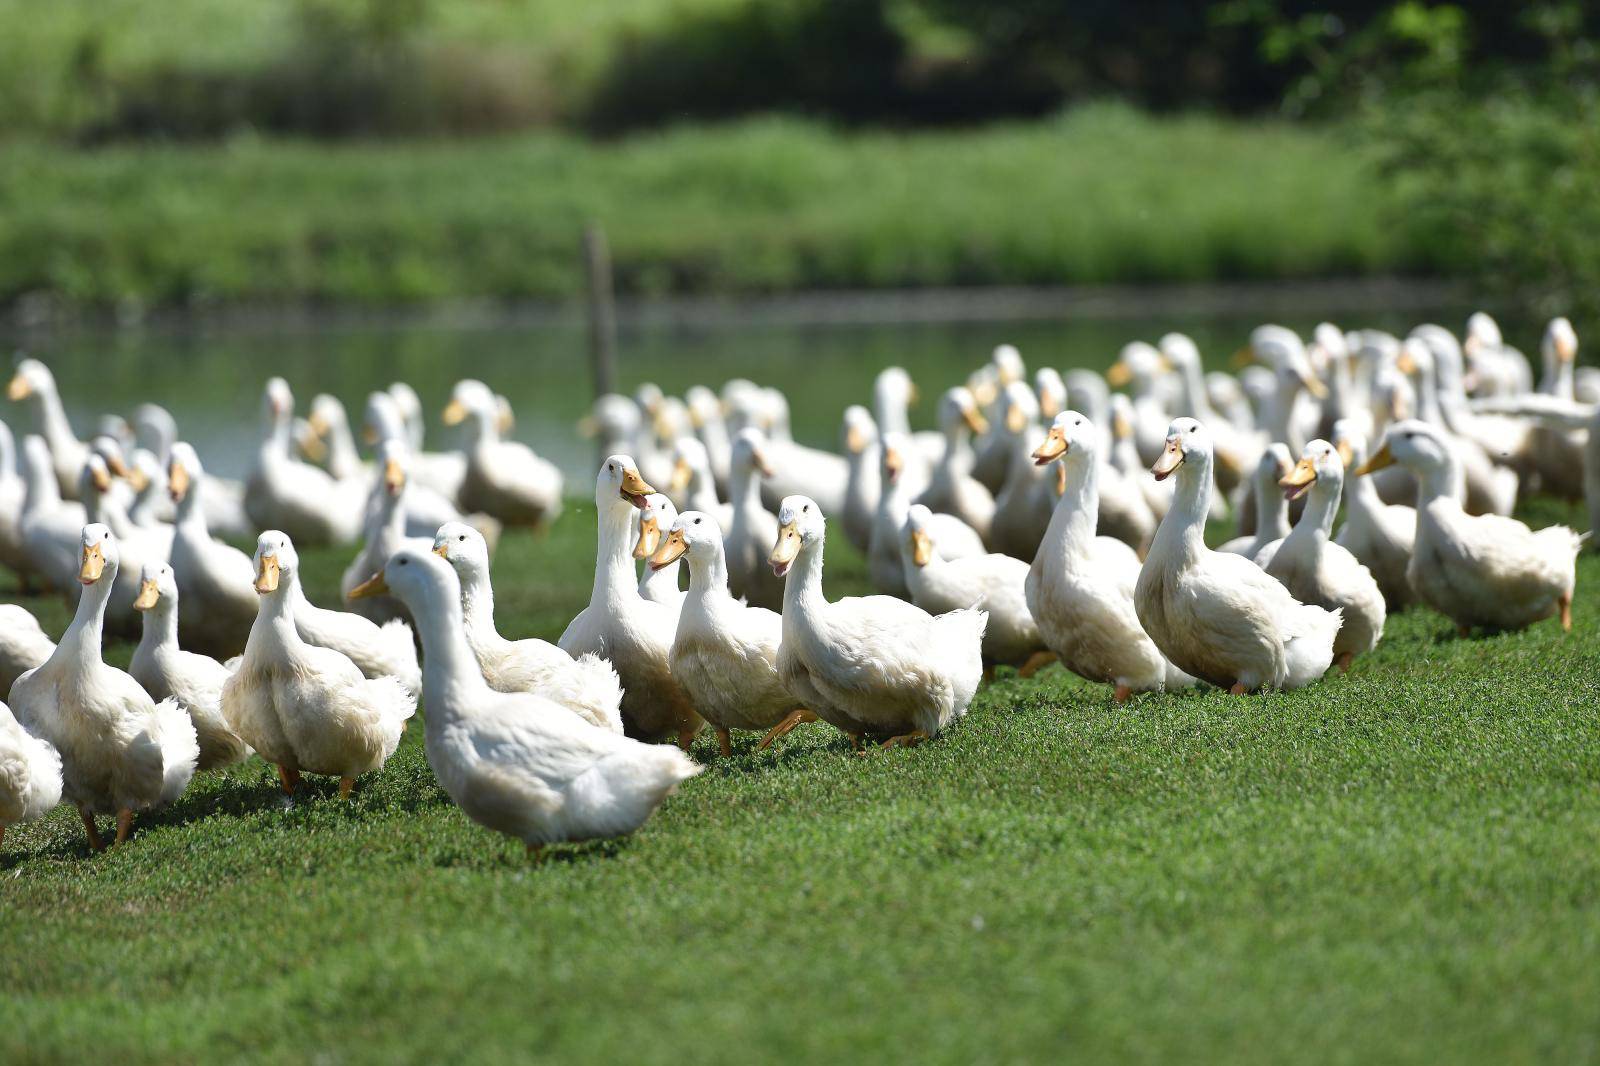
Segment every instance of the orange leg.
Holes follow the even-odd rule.
[[[717,739],[721,756],[725,758],[731,757],[733,753],[731,743],[731,738],[729,730],[721,727],[714,727],[714,729]]]
[[[295,791],[299,787],[301,776],[298,770],[279,765],[278,770],[281,787],[284,793],[292,797]]]
[[[79,812],[83,822],[91,849],[97,852],[105,850],[105,845],[98,832],[93,815],[85,808],[80,807]]]
[[[1244,686],[1242,682],[1236,682],[1229,690],[1230,694],[1237,695],[1245,695],[1248,691]]]
[[[1132,692],[1131,688],[1126,684],[1119,684],[1115,686],[1114,699],[1117,704],[1125,704],[1131,696]]]
[[[862,733],[847,733],[850,739],[852,749],[858,753],[863,753]]]
[[[1054,653],[1047,651],[1035,651],[1018,670],[1019,676],[1024,679],[1030,678],[1041,669],[1055,661],[1057,657]]]
[[[1354,658],[1354,653],[1350,652],[1346,652],[1337,657],[1336,662],[1342,675],[1348,673]]]
[[[350,799],[355,782],[355,778],[351,777],[342,777],[340,783],[340,798],[346,800]]]
[[[801,708],[792,712],[770,730],[759,743],[756,750],[765,750],[776,740],[786,735],[800,724],[817,721],[817,716],[805,708]]]
[[[924,740],[930,739],[929,734],[921,729],[905,734],[890,737],[880,746],[880,750],[886,750],[896,746],[912,747]]]
[[[1560,613],[1560,623],[1564,631],[1570,631],[1572,626],[1572,596],[1570,592],[1561,597],[1559,601]]]
[[[982,682],[986,684],[993,683],[995,676],[995,665],[992,663],[986,663],[983,670],[982,678]]]
[[[125,843],[131,834],[133,818],[132,809],[124,808],[118,811],[117,820],[117,831],[115,843],[120,844]]]

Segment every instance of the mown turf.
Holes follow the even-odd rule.
[[[344,1061],[602,1057],[625,1061],[884,1058],[958,1062],[1117,1057],[1186,1061],[1584,1061],[1600,1056],[1600,690],[1594,557],[1582,560],[1575,628],[1459,640],[1443,618],[1422,610],[1392,620],[1383,646],[1351,672],[1294,694],[1233,698],[1214,691],[1113,704],[1108,693],[1051,669],[1030,683],[1004,673],[955,730],[922,748],[858,757],[826,726],[802,727],[778,750],[711,761],[710,740],[695,748],[708,767],[630,841],[559,849],[537,867],[514,845],[468,824],[432,781],[414,728],[397,757],[342,804],[329,780],[287,809],[261,761],[202,777],[174,809],[141,818],[132,844],[91,857],[72,811],[9,833],[0,865],[0,1052],[5,1061]],[[593,508],[572,508],[548,539],[509,538],[496,564],[502,628],[553,637],[588,594]],[[862,589],[862,565],[836,536],[826,581],[835,595]],[[315,596],[334,589],[343,553],[304,552]],[[65,615],[33,601],[56,629]],[[1577,515],[1545,506],[1538,520]]]

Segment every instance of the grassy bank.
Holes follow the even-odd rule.
[[[1032,1061],[1060,1058],[1273,1062],[1307,1058],[1396,1062],[1574,1061],[1593,1057],[1600,1020],[1600,690],[1600,612],[1593,594],[1600,558],[1584,556],[1571,635],[1544,623],[1527,633],[1458,641],[1445,619],[1421,610],[1391,620],[1383,645],[1350,673],[1293,694],[1236,699],[1215,692],[1139,699],[1127,706],[1053,668],[1029,683],[1005,673],[950,735],[919,749],[857,757],[826,727],[804,726],[778,751],[714,762],[631,841],[565,850],[532,869],[518,848],[470,825],[433,784],[415,727],[396,758],[343,805],[328,781],[285,810],[262,762],[203,776],[174,810],[142,819],[132,844],[90,857],[71,811],[8,833],[0,869],[0,1058],[13,1062],[112,1057],[122,1062],[214,1061],[515,1059]],[[495,568],[503,630],[554,637],[588,595],[593,510],[573,508],[544,541],[508,537]],[[862,562],[836,537],[826,578],[834,596],[864,588]],[[312,595],[332,597],[345,552],[306,552]],[[34,603],[59,632],[60,608]],[[1577,516],[1546,507],[1537,522]]]
[[[610,233],[620,289],[629,294],[760,292],[825,287],[1080,283],[1336,276],[1438,268],[1385,215],[1387,187],[1334,130],[1198,118],[1154,119],[1121,107],[1096,107],[1042,123],[963,132],[842,134],[791,119],[682,130],[601,145],[553,133],[480,141],[345,145],[236,140],[216,147],[128,146],[86,151],[10,144],[0,156],[0,303],[37,293],[76,306],[282,301],[410,304],[463,299],[561,299],[580,291],[577,250],[583,222],[598,219]]]

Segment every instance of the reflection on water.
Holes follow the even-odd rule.
[[[213,471],[236,476],[244,474],[257,434],[261,383],[276,373],[291,382],[301,413],[317,391],[333,393],[359,418],[367,392],[401,378],[411,383],[429,408],[431,448],[450,440],[437,418],[454,380],[479,377],[510,398],[519,419],[514,434],[559,464],[577,487],[586,484],[594,455],[575,427],[593,394],[582,327],[558,322],[467,328],[411,323],[350,326],[125,331],[33,337],[27,351],[53,367],[74,425],[86,437],[101,412],[129,413],[139,401],[167,405]],[[937,389],[960,379],[1000,342],[1016,343],[1030,365],[1107,367],[1122,343],[1178,329],[1192,334],[1213,366],[1224,366],[1252,328],[1268,316],[1232,311],[1227,314],[1001,322],[796,325],[792,323],[627,328],[619,339],[619,374],[624,390],[650,380],[675,393],[698,381],[716,386],[730,377],[745,376],[783,389],[790,399],[796,437],[834,448],[842,407],[867,400],[872,378],[884,365],[903,364],[923,386],[923,400],[913,417],[927,426]],[[1401,331],[1430,318],[1459,329],[1467,313],[1460,307],[1339,317],[1344,327],[1373,326]],[[1507,322],[1508,339],[1536,351],[1536,334]],[[32,424],[14,405],[0,405],[0,415],[20,432]],[[1308,334],[1317,317],[1289,315],[1272,318]]]

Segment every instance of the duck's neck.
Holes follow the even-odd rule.
[[[591,603],[598,604],[622,602],[631,597],[637,597],[637,576],[632,558],[630,543],[632,507],[620,501],[603,503],[598,509],[598,549]]]
[[[1303,445],[1293,431],[1293,412],[1302,384],[1281,371],[1277,376],[1277,385],[1270,397],[1270,403],[1263,419],[1269,435],[1269,439],[1287,444],[1292,452],[1298,451]]]
[[[753,506],[759,506],[760,497],[759,474],[753,465],[746,466],[736,465],[732,471],[729,488],[731,501],[736,512],[746,511]]]
[[[675,561],[657,571],[646,564],[638,586],[641,595],[653,594],[645,598],[667,597],[677,594],[680,588],[679,577],[681,562]]]
[[[719,503],[715,490],[712,476],[708,470],[696,468],[692,473],[687,495],[688,509],[699,510],[708,514],[713,514]]]
[[[1269,478],[1258,481],[1256,485],[1257,541],[1262,543],[1284,538],[1290,531],[1288,500],[1278,488],[1275,480]]]
[[[1176,482],[1172,502],[1158,529],[1150,553],[1182,557],[1197,557],[1204,548],[1205,521],[1209,512],[1212,480],[1212,461],[1209,454],[1197,454],[1185,459],[1174,475]]]
[[[946,428],[944,432],[944,449],[940,459],[939,469],[942,479],[953,480],[967,471],[972,466],[973,456],[968,428],[960,422]]]
[[[1552,355],[1547,357],[1545,370],[1539,388],[1540,392],[1571,400],[1575,394],[1575,377],[1574,362]]]
[[[1440,498],[1448,498],[1460,503],[1465,500],[1465,477],[1462,465],[1452,450],[1447,448],[1443,462],[1430,465],[1421,471],[1414,471],[1418,486],[1418,507],[1419,513],[1427,503]]]
[[[58,392],[52,382],[34,393],[40,431],[54,454],[69,454],[80,445],[67,417]]]
[[[278,588],[272,592],[261,595],[256,625],[266,625],[280,642],[291,647],[299,645],[300,640],[294,619],[296,609],[311,607],[299,586],[297,576],[292,574],[281,579]]]
[[[1204,380],[1204,376],[1198,360],[1191,361],[1186,358],[1183,362],[1181,379],[1183,383],[1185,404],[1188,409],[1185,414],[1209,425],[1217,417],[1211,407]]]
[[[481,672],[478,661],[467,640],[461,602],[441,590],[430,587],[425,591],[422,603],[412,612],[423,646],[423,674],[424,696],[427,711],[426,726],[430,733],[440,725],[459,720],[469,714],[472,706],[487,696],[489,690]]]
[[[500,437],[494,416],[490,413],[481,412],[474,415],[471,421],[470,438],[471,447],[475,447],[499,443]]]
[[[1348,511],[1365,516],[1371,516],[1378,513],[1382,505],[1377,489],[1370,477],[1361,476],[1347,479],[1344,492]]]
[[[24,513],[39,514],[52,510],[60,506],[61,501],[59,485],[52,470],[30,462],[25,465],[25,486]]]
[[[138,647],[138,654],[151,655],[162,649],[175,649],[178,645],[178,624],[177,613],[169,597],[160,597],[154,606],[144,612],[141,621],[141,636]]]
[[[896,536],[904,525],[910,505],[906,498],[904,474],[883,481],[879,503],[880,512],[886,516]]]
[[[1417,391],[1419,415],[1422,419],[1435,425],[1444,426],[1444,419],[1440,405],[1435,376],[1431,364],[1424,364],[1419,369]]]
[[[474,571],[461,577],[462,599],[461,606],[469,637],[478,642],[493,641],[498,643],[501,639],[495,625],[492,582],[488,574]]]
[[[1306,504],[1293,532],[1299,535],[1320,535],[1324,540],[1331,534],[1336,513],[1338,508],[1341,488],[1338,484],[1331,484],[1319,478],[1311,487],[1307,495]]]
[[[269,422],[268,429],[261,446],[261,454],[263,458],[286,461],[291,457],[291,426],[289,418],[273,416]]]
[[[72,622],[63,636],[60,645],[77,664],[99,664],[102,660],[102,647],[104,612],[115,582],[116,570],[115,566],[107,565],[98,581],[83,588]]]
[[[329,442],[328,470],[338,477],[352,477],[361,470],[362,464],[348,424],[342,417],[330,424],[328,436]]]
[[[204,508],[199,501],[201,486],[200,478],[196,477],[191,482],[176,508],[175,525],[203,540],[209,540],[209,531]]]
[[[820,540],[811,545],[802,545],[785,579],[783,602],[783,615],[787,617],[805,614],[815,617],[826,604],[822,586],[823,554],[823,542]]]
[[[880,435],[895,433],[910,434],[910,427],[907,406],[903,400],[886,392],[880,392],[876,398],[874,415],[878,424]]]
[[[689,558],[689,599],[702,603],[708,599],[728,595],[728,574],[724,552],[719,542],[704,558],[691,554]]]
[[[1065,490],[1054,506],[1048,528],[1040,550],[1060,553],[1061,558],[1082,557],[1092,544],[1098,524],[1098,463],[1092,454],[1070,454],[1061,461],[1067,464]]]
[[[0,483],[7,482],[13,478],[17,469],[14,439],[8,427],[0,422]]]

